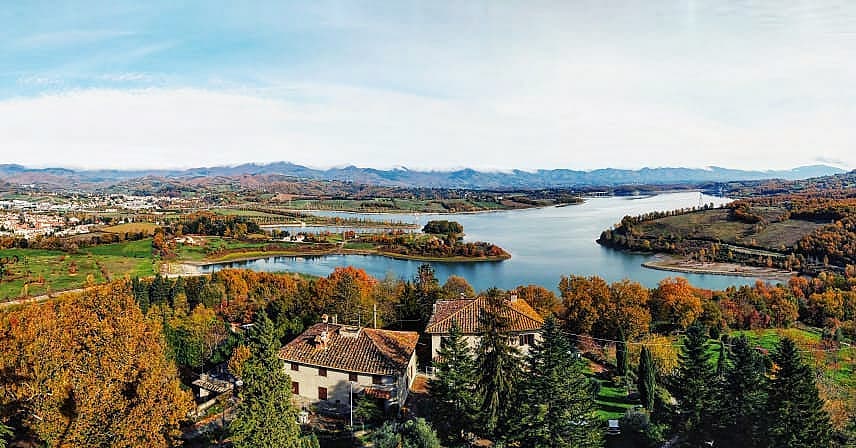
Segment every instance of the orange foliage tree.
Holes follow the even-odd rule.
[[[131,296],[129,282],[118,282],[89,289],[81,294],[68,295],[55,302],[29,306],[3,315],[0,330],[0,380],[5,391],[0,399],[5,407],[13,409],[29,432],[49,446],[167,447],[178,444],[179,424],[193,405],[190,395],[181,390],[175,367],[165,356],[165,342],[158,325],[148,325]]]

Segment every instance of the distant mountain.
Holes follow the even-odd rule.
[[[506,172],[484,171],[465,169],[450,171],[421,171],[399,168],[384,170],[351,166],[321,170],[285,162],[266,164],[245,164],[234,166],[206,167],[181,170],[76,170],[61,168],[34,169],[12,164],[0,165],[0,179],[13,184],[38,184],[72,186],[110,185],[119,182],[145,177],[157,177],[177,179],[190,179],[204,177],[232,177],[252,175],[282,175],[302,179],[343,181],[386,186],[485,189],[530,189],[560,187],[607,186],[641,184],[654,185],[772,179],[796,180],[842,173],[846,170],[824,165],[804,166],[788,170],[747,171],[715,167],[703,169],[681,168],[643,168],[638,170],[602,169],[587,171],[560,169],[530,171],[514,170]]]

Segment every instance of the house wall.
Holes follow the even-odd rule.
[[[528,355],[530,346],[528,345],[518,345],[520,335],[533,335],[535,341],[541,341],[541,335],[539,331],[533,331],[529,332],[512,333],[511,341],[513,346],[517,347],[523,356]],[[449,334],[432,334],[431,338],[432,360],[438,356],[438,352],[441,346],[441,341],[443,337],[447,337]],[[481,338],[477,335],[463,335],[463,339],[474,354]]]
[[[291,362],[285,361],[285,371],[291,378],[292,382],[297,382],[299,386],[299,396],[306,398],[313,402],[320,401],[318,387],[327,387],[327,401],[348,404],[351,387],[349,380],[349,372],[331,369],[327,369],[327,376],[319,376],[319,367],[302,364],[298,364],[298,371],[291,370]],[[380,376],[381,384],[396,386],[392,399],[387,401],[387,405],[402,403],[406,400],[407,394],[416,374],[416,357],[414,352],[407,368],[399,377],[391,376]],[[355,393],[362,391],[364,387],[373,385],[373,375],[358,372],[356,384],[352,387]]]

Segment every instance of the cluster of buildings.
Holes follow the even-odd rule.
[[[31,213],[23,211],[13,212],[4,212],[0,211],[0,236],[13,236],[17,238],[29,239],[33,237],[53,234],[58,231],[77,224],[69,222],[62,216],[55,214],[51,214]]]
[[[312,326],[282,348],[279,354],[292,381],[292,391],[296,400],[305,405],[315,405],[319,410],[344,415],[351,409],[358,396],[370,396],[382,402],[386,411],[402,409],[417,375],[417,360],[416,349],[421,337],[418,332],[389,330],[343,325],[329,320],[325,315],[320,322]],[[480,341],[480,318],[489,306],[485,298],[462,298],[454,300],[438,301],[424,333],[430,344],[431,361],[436,360],[443,339],[448,337],[454,322],[458,325],[468,345],[474,350]],[[503,304],[499,313],[508,320],[511,341],[524,355],[540,336],[543,318],[525,301],[512,294]]]

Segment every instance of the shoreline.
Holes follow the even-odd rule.
[[[445,263],[465,263],[498,262],[504,261],[512,258],[511,254],[499,256],[475,258],[459,257],[436,257],[400,254],[369,249],[353,249],[339,248],[334,250],[312,252],[304,251],[271,251],[263,254],[259,253],[252,255],[237,257],[233,259],[192,261],[194,260],[177,261],[170,263],[167,270],[171,272],[173,267],[183,268],[191,267],[195,270],[210,266],[253,261],[276,257],[315,257],[335,255],[354,255],[377,256],[401,260],[419,261]],[[184,272],[189,272],[185,269],[180,269]]]
[[[710,262],[699,262],[680,257],[662,254],[656,254],[651,260],[641,263],[643,267],[656,270],[683,273],[746,277],[770,281],[787,282],[792,276],[799,276],[798,272],[789,271],[778,269],[742,265],[734,263]]]

